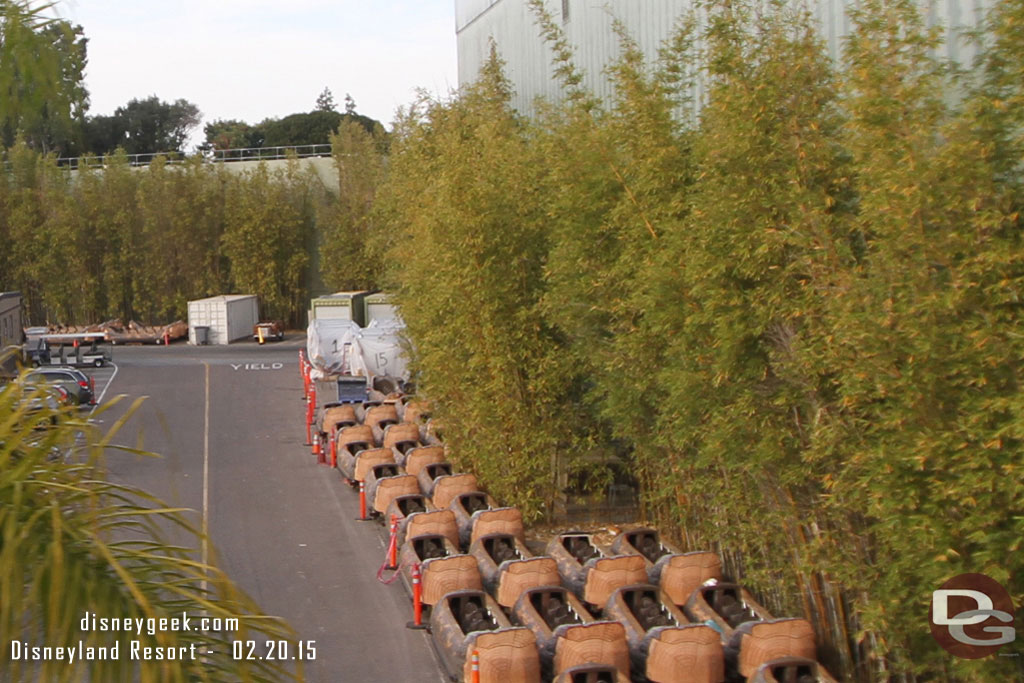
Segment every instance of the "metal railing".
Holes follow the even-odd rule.
[[[293,156],[297,158],[320,157],[330,157],[332,150],[331,144],[315,144],[309,145],[245,148],[222,150],[215,150],[204,155],[208,160],[218,162],[264,160],[274,160],[285,159]]]
[[[182,154],[178,152],[167,152],[127,155],[129,165],[135,167],[148,165],[161,156],[170,164],[180,164],[191,158],[200,157],[203,161],[211,163],[245,161],[276,160],[292,158],[331,157],[332,147],[329,143],[308,145],[279,146],[200,151],[190,155]],[[109,157],[89,156],[57,158],[57,165],[71,170],[104,168]]]

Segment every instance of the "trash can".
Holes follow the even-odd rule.
[[[207,326],[194,326],[195,342],[196,345],[209,345],[209,331],[211,329]]]

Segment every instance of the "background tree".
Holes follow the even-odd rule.
[[[362,127],[365,132],[372,135],[381,127],[380,123],[368,117],[352,113],[341,114],[334,110],[318,110],[312,112],[292,114],[281,119],[266,119],[255,125],[236,120],[219,120],[204,126],[205,141],[201,148],[207,150],[326,144],[330,142],[332,136],[345,121],[351,121]]]
[[[286,169],[271,172],[264,162],[252,170],[228,180],[222,240],[222,253],[230,268],[230,284],[234,290],[258,294],[264,317],[288,320],[293,325],[303,324],[300,316],[308,303],[307,283],[315,208],[310,172],[301,170],[293,159]]]
[[[329,88],[325,87],[323,91],[317,96],[315,107],[315,111],[336,111],[336,106],[333,95]]]
[[[530,144],[529,124],[509,108],[509,87],[493,54],[479,81],[454,102],[423,101],[402,116],[393,135],[388,183],[381,191],[379,236],[391,245],[386,257],[394,290],[414,344],[419,386],[437,401],[455,462],[469,464],[497,497],[521,507],[528,518],[542,517],[557,501],[557,472],[560,456],[574,454],[574,412],[565,398],[566,371],[561,343],[538,313],[548,246],[548,217],[537,191],[546,164]]]
[[[146,321],[161,321],[183,318],[188,300],[217,293],[226,283],[220,250],[220,238],[224,228],[224,189],[229,181],[224,167],[204,164],[200,158],[192,157],[183,164],[170,166],[163,157],[159,157],[138,172],[137,200],[141,223],[140,238],[145,246],[136,254],[134,268],[135,310]]]
[[[1006,475],[1024,466],[1024,446],[1018,416],[1022,399],[1021,347],[1018,296],[1022,282],[1020,174],[1006,174],[1010,141],[1021,129],[999,115],[1006,97],[1020,96],[1020,79],[1012,86],[996,78],[963,102],[943,95],[965,87],[935,56],[938,34],[915,3],[901,0],[870,0],[851,12],[854,29],[847,47],[844,107],[849,116],[842,140],[852,156],[858,211],[854,225],[861,238],[858,262],[832,278],[838,295],[827,298],[830,342],[821,352],[842,397],[842,409],[829,413],[817,450],[839,460],[828,507],[840,506],[853,513],[861,529],[862,557],[871,557],[854,571],[855,558],[841,558],[832,573],[865,597],[859,608],[865,631],[877,638],[890,666],[902,674],[928,676],[940,669],[961,680],[1010,680],[1019,664],[1006,657],[966,660],[942,656],[908,611],[893,608],[899,604],[928,607],[928,588],[966,571],[986,573],[1021,595],[1020,538],[1024,537],[1024,519],[1005,513],[1024,503],[1022,478]],[[1020,62],[1020,43],[1006,53],[999,26],[1020,3],[1008,3],[993,14],[995,42],[984,59],[989,77]]]
[[[88,95],[82,82],[86,60],[86,43],[81,27],[46,15],[53,3],[34,3],[28,0],[13,0],[0,4],[0,143],[7,148],[20,133],[27,146],[44,151],[67,151],[80,135],[80,126],[88,106]]]
[[[261,294],[275,317],[302,324],[309,265],[317,241],[313,235],[317,202],[337,200],[324,197],[322,182],[315,174],[301,171],[297,162],[279,173],[237,175],[223,165],[208,164],[196,156],[174,166],[158,155],[146,168],[132,168],[124,151],[105,157],[102,168],[81,168],[73,176],[51,156],[44,156],[22,143],[7,152],[10,173],[0,175],[0,236],[7,248],[0,250],[0,288],[22,291],[30,323],[91,323],[114,317],[145,322],[166,322],[186,316],[186,301],[216,294],[237,285],[230,279],[233,271],[248,290],[250,283],[263,283],[251,291]],[[257,248],[244,243],[247,229],[264,240]],[[268,259],[267,280],[257,268],[263,257]],[[232,232],[238,240],[223,240],[225,232]],[[245,216],[253,217],[254,225],[244,226]]]
[[[128,321],[136,317],[134,298],[134,278],[132,272],[139,264],[137,248],[140,244],[141,221],[138,193],[138,175],[129,165],[127,157],[122,154],[106,158],[103,169],[79,169],[70,199],[74,202],[82,236],[75,244],[85,275],[73,283],[78,287],[73,299],[76,312],[72,319],[76,322],[102,320],[118,317]]]
[[[105,158],[105,168],[81,172],[85,176],[77,187],[80,193],[80,200],[94,230],[92,239],[105,247],[98,263],[106,307],[103,318],[121,317],[125,322],[138,318],[136,305],[140,311],[144,306],[136,300],[136,270],[139,266],[138,253],[147,248],[142,239],[142,214],[139,204],[139,176],[131,166],[123,149],[118,154]]]
[[[185,143],[192,131],[200,122],[200,112],[197,106],[183,99],[178,99],[172,103],[163,101],[154,95],[141,100],[135,98],[116,110],[113,116],[117,121],[115,132],[124,131],[124,138],[113,148],[91,150],[98,154],[113,152],[118,146],[123,147],[128,154],[153,154],[163,152],[183,152]]]
[[[89,237],[70,185],[72,181],[71,176],[52,163],[42,160],[38,166],[41,195],[41,212],[42,224],[34,237],[45,250],[37,256],[33,268],[44,284],[43,304],[56,322],[72,322],[81,311],[82,302],[78,299],[83,286],[89,282],[84,249]]]
[[[822,312],[834,272],[850,266],[850,215],[852,207],[847,156],[839,143],[842,121],[835,78],[811,18],[776,2],[760,13],[751,3],[715,3],[705,28],[707,103],[701,110],[693,148],[698,173],[691,191],[688,215],[665,230],[665,241],[648,274],[655,281],[644,306],[646,321],[670,339],[655,383],[664,402],[651,437],[669,457],[649,459],[644,468],[663,476],[648,493],[686,532],[688,542],[719,546],[731,574],[740,574],[782,613],[803,614],[819,626],[819,641],[842,658],[828,661],[830,669],[847,670],[855,665],[857,628],[830,607],[843,599],[823,577],[815,556],[823,541],[809,530],[834,526],[820,508],[827,489],[819,480],[839,465],[812,450],[836,389],[819,356],[829,334]],[[775,591],[779,582],[796,587],[796,591]]]
[[[203,150],[221,150],[263,147],[265,136],[262,126],[254,126],[239,120],[232,119],[230,120],[218,120],[208,123],[204,127],[205,143],[199,147]]]
[[[31,320],[46,320],[46,284],[42,264],[46,263],[50,237],[43,229],[46,213],[45,175],[43,158],[22,141],[6,152],[10,170],[6,177],[6,189],[2,214],[6,224],[6,240],[3,250],[6,254],[8,267],[0,276],[5,280],[7,288],[21,291],[25,308]]]
[[[264,146],[269,147],[302,145],[325,144],[329,142],[331,134],[336,131],[342,119],[342,115],[335,111],[316,110],[308,113],[298,113],[287,116],[281,119],[267,119],[259,125],[265,133]]]
[[[386,177],[385,134],[379,127],[370,135],[362,125],[349,118],[342,120],[337,133],[331,136],[332,156],[338,176],[337,192],[326,195],[318,213],[321,272],[324,283],[332,291],[352,290],[376,287],[382,276],[379,256],[371,248],[376,223],[371,213],[378,189]]]
[[[557,454],[564,440],[627,451],[642,484],[646,515],[689,548],[720,551],[731,576],[752,586],[775,611],[812,619],[830,669],[847,680],[1010,680],[1019,664],[1010,657],[955,661],[939,652],[922,626],[931,590],[955,574],[983,570],[1020,596],[1022,518],[1006,513],[1024,507],[1020,349],[1021,233],[1021,2],[1001,4],[992,17],[978,87],[971,91],[936,60],[934,38],[914,1],[872,0],[852,11],[853,29],[843,63],[827,60],[813,20],[778,3],[714,2],[698,34],[677,33],[652,68],[623,36],[623,58],[609,69],[616,89],[608,112],[585,92],[557,26],[542,20],[567,96],[535,122],[510,117],[495,65],[450,103],[421,102],[402,115],[393,134],[388,181],[377,194],[374,218],[386,226],[388,271],[415,347],[415,364],[452,438],[452,457],[466,463],[503,497],[533,511],[560,484],[556,467],[541,468],[536,446]],[[691,110],[679,87],[698,74],[707,100],[690,126],[680,114]],[[569,421],[537,428],[532,444],[522,440],[535,406]],[[519,258],[530,277],[526,286],[503,266]],[[510,460],[518,464],[510,478],[499,468]],[[701,53],[686,49],[698,37]]]
[[[573,386],[592,423],[594,447],[626,457],[627,468],[643,482],[648,513],[674,496],[668,492],[670,452],[657,442],[653,416],[658,414],[662,389],[652,368],[663,367],[667,334],[652,325],[658,306],[650,303],[653,265],[666,250],[666,233],[675,229],[690,208],[689,197],[695,175],[687,78],[668,69],[686,69],[692,35],[691,21],[683,21],[671,44],[665,47],[662,69],[649,68],[635,42],[617,25],[623,58],[608,67],[615,94],[607,109],[577,85],[582,81],[559,23],[551,18],[540,1],[530,4],[548,41],[556,46],[556,68],[568,97],[562,107],[549,107],[543,118],[539,143],[550,160],[545,189],[551,220],[551,248],[545,272],[548,286],[543,301],[545,317],[565,336],[577,375]],[[579,187],[580,192],[564,192],[566,186]]]
[[[85,150],[92,154],[101,155],[112,153],[119,148],[123,148],[127,141],[127,123],[124,118],[116,115],[97,115],[88,117],[83,124],[83,138],[82,145]]]
[[[61,74],[60,91],[71,106],[67,116],[48,107],[42,118],[37,136],[41,141],[41,150],[55,150],[60,156],[74,155],[82,149],[83,129],[89,104],[89,95],[84,84],[84,73],[87,62],[87,40],[81,27],[62,20],[47,25],[43,30],[43,35],[51,40],[55,50],[60,57]]]
[[[282,119],[268,119],[258,125],[265,132],[264,147],[281,146],[328,144],[332,134],[336,132],[343,120],[351,120],[362,126],[367,133],[373,134],[375,128],[380,127],[380,123],[371,118],[356,114],[342,114],[335,111],[318,110],[308,113],[298,113],[287,116]]]

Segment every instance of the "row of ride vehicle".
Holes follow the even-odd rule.
[[[365,514],[391,524],[399,575],[424,607],[435,647],[452,680],[518,682],[658,681],[827,683],[835,681],[815,659],[815,635],[806,619],[776,619],[743,588],[724,579],[717,553],[680,551],[661,541],[655,529],[639,528],[621,533],[608,548],[598,543],[592,534],[576,531],[556,535],[544,546],[527,542],[520,510],[502,506],[481,489],[474,474],[455,472],[447,459],[441,430],[424,402],[401,398],[328,403],[320,410],[316,429],[328,452],[322,457],[365,497]]]

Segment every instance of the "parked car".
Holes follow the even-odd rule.
[[[33,388],[28,394],[23,393],[14,381],[10,383],[0,383],[0,404],[11,400],[17,404],[11,407],[15,410],[23,409],[26,417],[35,420],[34,429],[40,430],[57,424],[58,414],[61,408],[69,403],[71,396],[60,384],[43,384]],[[40,419],[35,419],[34,415],[41,415]]]
[[[25,456],[43,454],[46,460],[51,462],[68,461],[74,446],[72,433],[58,428],[62,415],[66,415],[66,409],[71,397],[64,387],[56,383],[41,383],[33,385],[21,385],[16,381],[0,384],[0,407],[7,420],[14,420],[7,425],[15,428],[0,432],[0,450],[9,454],[13,463]],[[14,444],[4,442],[13,435],[17,435]],[[49,431],[58,427],[55,439]],[[26,432],[23,427],[27,427],[32,431]]]
[[[32,371],[26,375],[25,381],[31,383],[45,383],[59,385],[68,395],[72,404],[80,406],[94,404],[95,400],[95,388],[93,380],[80,370],[68,367],[44,367]]]

